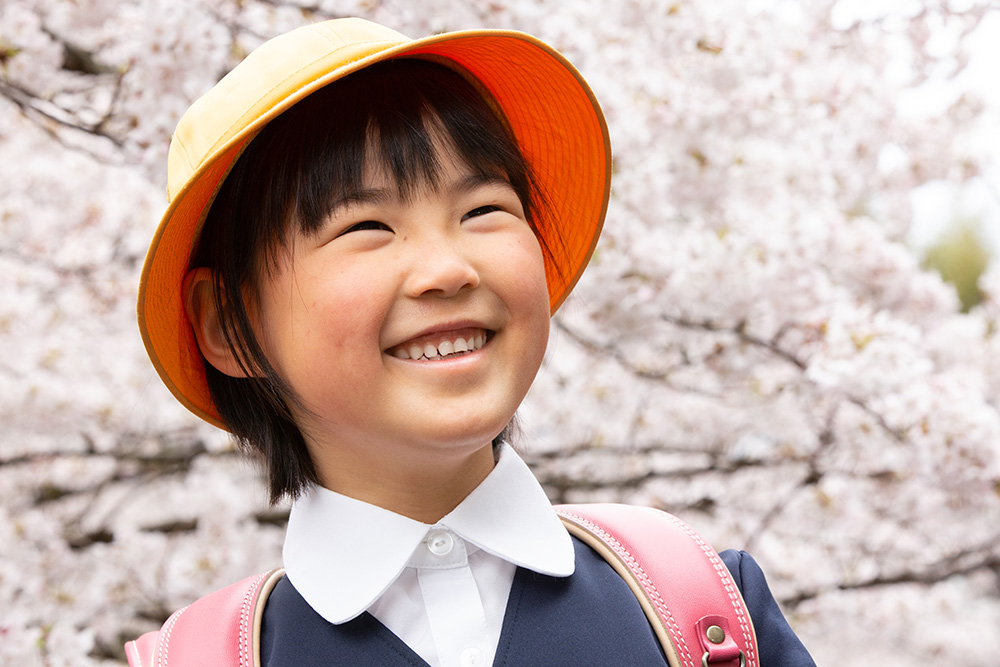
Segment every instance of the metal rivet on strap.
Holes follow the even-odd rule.
[[[713,625],[708,628],[707,629],[706,633],[708,640],[714,644],[721,644],[725,639],[725,632],[719,625]]]

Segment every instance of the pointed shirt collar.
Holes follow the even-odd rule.
[[[542,574],[565,578],[574,572],[574,553],[571,540],[532,473],[513,449],[504,444],[495,468],[467,498],[435,525],[426,524],[318,486],[310,487],[292,506],[283,551],[286,576],[314,610],[331,623],[345,623],[363,612],[395,581],[432,528],[447,528],[474,546],[511,563]]]

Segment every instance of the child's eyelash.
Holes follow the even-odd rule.
[[[349,233],[357,231],[376,230],[381,230],[392,231],[387,225],[381,222],[373,220],[367,220],[355,224],[342,231],[338,236],[342,236]]]
[[[500,210],[499,206],[491,205],[486,205],[475,208],[465,214],[460,220],[464,221],[470,218]]]
[[[384,223],[374,220],[366,220],[350,226],[338,234],[338,237],[354,232],[361,231],[378,230],[393,231],[390,227]],[[473,209],[462,216],[461,221],[469,220],[468,219],[501,210],[499,206],[493,205],[485,205]]]

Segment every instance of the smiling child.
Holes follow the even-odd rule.
[[[471,31],[410,40],[387,28],[352,18],[309,25],[263,44],[181,118],[170,149],[169,205],[146,258],[139,298],[140,327],[153,363],[176,398],[201,417],[233,433],[244,450],[264,466],[272,502],[288,495],[293,501],[280,574],[262,607],[255,645],[240,649],[238,664],[281,665],[361,664],[382,665],[668,664],[631,591],[600,557],[568,533],[525,464],[506,442],[511,423],[543,360],[552,312],[563,302],[590,258],[605,217],[610,189],[610,150],[606,124],[592,92],[574,68],[553,49],[521,32]],[[747,602],[765,666],[813,664],[779,612],[755,563],[743,553],[722,554]],[[139,645],[131,645],[132,664],[144,664]],[[162,639],[155,659],[168,662]]]

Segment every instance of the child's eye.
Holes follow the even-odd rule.
[[[373,220],[368,220],[354,224],[342,231],[337,237],[358,231],[379,230],[392,231],[388,226],[381,222]]]
[[[487,205],[473,209],[465,214],[460,220],[464,221],[470,218],[483,215],[500,210],[499,206],[491,205]]]

